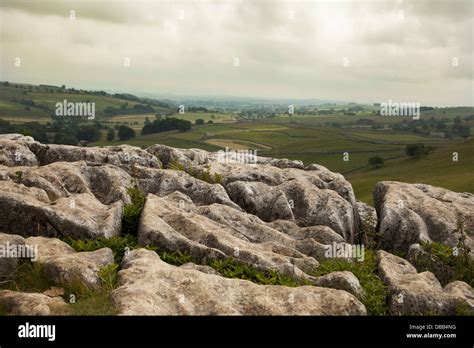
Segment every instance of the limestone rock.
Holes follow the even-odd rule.
[[[247,212],[256,215],[265,221],[269,222],[278,219],[294,220],[294,216],[288,200],[283,191],[279,190],[278,188],[274,189],[263,183],[255,182],[234,181],[226,186],[226,189],[231,199],[235,202]]]
[[[360,299],[363,299],[365,295],[364,291],[361,286],[359,281],[355,275],[351,272],[347,271],[339,271],[335,272],[332,272],[326,275],[317,278],[313,283],[318,286],[333,288],[347,291],[351,293]]]
[[[133,186],[133,181],[130,175],[118,167],[110,165],[99,165],[88,162],[80,161],[75,163],[62,162],[58,162],[40,167],[16,167],[12,168],[4,167],[0,167],[0,174],[3,180],[12,181],[28,187],[35,187],[44,190],[52,202],[62,197],[68,197],[74,194],[87,193],[94,195],[102,204],[110,204],[119,200],[129,204],[130,199],[126,188]],[[20,180],[17,174],[19,170],[21,174]]]
[[[130,315],[365,315],[366,311],[364,306],[352,295],[344,291],[311,286],[305,286],[293,288],[282,286],[269,286],[257,285],[246,280],[230,279],[204,273],[200,271],[173,266],[161,261],[158,255],[152,251],[141,249],[137,249],[130,252],[123,260],[122,269],[119,273],[119,286],[112,294],[112,301],[121,314]]]
[[[173,163],[178,163],[186,166],[193,165],[197,165],[204,164],[208,162],[209,152],[199,149],[179,149],[160,144],[154,144],[145,150],[158,158],[162,164],[164,168],[168,168],[169,165]]]
[[[100,269],[114,262],[112,250],[108,248],[104,248],[89,252],[76,252],[67,244],[55,238],[35,237],[30,237],[25,240],[27,245],[38,248],[38,261],[42,266],[47,276],[58,286],[69,284],[79,281],[89,288],[97,287],[101,285],[101,280],[99,276]]]
[[[12,248],[17,252],[24,248],[25,248],[25,241],[21,236],[17,235],[10,234],[0,233],[0,279],[5,278],[11,275],[18,268],[18,263],[21,258],[17,253],[12,255],[10,251]]]
[[[136,165],[146,166],[152,168],[161,168],[161,163],[157,158],[148,152],[138,147],[128,145],[124,145],[103,147],[81,147],[64,145],[32,143],[29,147],[32,152],[35,153],[40,165],[45,165],[56,162],[70,162],[85,161],[100,164],[111,164],[125,169],[130,170]]]
[[[329,227],[323,225],[319,225],[306,227],[300,227],[295,223],[291,221],[281,220],[275,220],[267,225],[271,227],[291,236],[292,237],[300,240],[305,239],[312,238],[318,242],[324,244],[340,243],[344,242],[344,238]]]
[[[361,201],[357,201],[357,208],[361,221],[363,225],[368,225],[365,227],[368,227],[375,230],[377,223],[377,214],[375,208]]]
[[[63,288],[55,287],[51,287],[51,288],[43,292],[43,294],[48,296],[51,297],[61,297],[65,295],[65,291]]]
[[[271,228],[266,228],[266,234],[261,234],[260,239],[256,239],[257,233],[245,237],[245,231],[239,232],[225,224],[217,222],[221,217],[217,216],[219,208],[198,207],[195,211],[189,210],[170,200],[149,194],[142,213],[138,231],[139,242],[143,245],[155,245],[165,250],[179,250],[187,252],[203,264],[209,259],[222,259],[230,257],[264,270],[272,269],[293,277],[305,277],[304,272],[314,269],[318,264],[315,259],[298,251],[294,242],[291,248],[291,239],[275,230],[275,240],[270,241]],[[221,205],[220,209],[230,215],[239,211]],[[288,240],[289,245],[280,244],[277,238]],[[215,220],[210,219],[207,215],[212,216]],[[262,225],[262,232],[266,226]],[[232,224],[230,217],[228,223]],[[238,215],[233,219],[239,219]]]
[[[457,246],[460,235],[459,230],[461,222],[467,235],[466,244],[474,253],[474,239],[469,233],[474,230],[474,195],[470,193],[458,193],[441,188],[422,184],[409,184],[390,181],[378,183],[374,189],[374,201],[379,219],[378,230],[382,235],[382,248],[389,250],[400,250],[407,251],[410,245],[421,241],[442,243],[452,247]]]
[[[94,195],[87,193],[76,194],[68,197],[61,197],[54,201],[50,200],[45,190],[34,187],[28,187],[11,181],[0,181],[0,230],[10,233],[18,233],[24,236],[33,236],[38,235],[51,236],[64,235],[76,238],[94,238],[98,236],[112,237],[118,234],[121,228],[122,202],[118,201],[109,205],[104,205],[97,200]]]
[[[195,204],[199,205],[217,203],[224,204],[240,210],[239,206],[232,201],[223,187],[219,184],[211,184],[193,177],[184,171],[174,170],[164,170],[144,168],[137,168],[135,175],[137,179],[139,188],[146,193],[152,193],[159,196],[165,196],[177,191],[187,195]]]
[[[12,167],[27,166],[36,166],[39,164],[35,155],[29,148],[27,144],[30,143],[36,143],[32,137],[23,136],[18,134],[0,134],[0,165]]]
[[[44,294],[19,292],[7,290],[0,290],[0,304],[6,311],[9,315],[62,315],[67,314],[68,310],[67,304],[65,302],[61,297],[50,297]]]
[[[328,189],[321,189],[304,181],[290,180],[276,186],[272,186],[261,182],[247,182],[237,181],[227,184],[226,188],[231,198],[245,210],[260,217],[266,221],[281,219],[297,220],[300,224],[307,226],[320,225],[328,226],[342,236],[346,241],[351,242],[358,224],[358,219],[350,202],[346,200],[335,191]]]
[[[192,263],[191,261],[180,266],[180,268],[186,269],[195,270],[208,274],[216,275],[220,275],[220,273],[216,271],[216,270],[209,266],[204,265],[200,265]]]
[[[456,315],[458,306],[463,305],[472,306],[472,301],[474,294],[473,289],[467,284],[463,282],[454,282],[449,284],[443,289],[441,285],[434,275],[430,272],[417,273],[415,268],[408,261],[380,249],[377,253],[378,266],[381,278],[388,286],[390,297],[389,309],[391,314],[396,315]]]

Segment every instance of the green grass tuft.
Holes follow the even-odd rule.
[[[99,288],[89,289],[79,282],[74,282],[68,285],[65,289],[65,295],[66,301],[70,301],[72,294],[75,298],[75,302],[71,303],[71,315],[116,315],[118,312],[111,301],[110,294],[118,285],[118,275],[119,265],[114,263],[103,267],[99,272],[99,276],[102,282],[101,286]]]
[[[191,256],[186,253],[179,251],[170,252],[164,251],[160,251],[155,248],[154,251],[156,251],[160,257],[163,261],[176,266],[180,266],[186,263],[190,262],[197,263],[192,256]],[[148,249],[150,249],[149,246]]]
[[[26,260],[20,262],[19,266],[13,274],[4,281],[0,282],[0,288],[14,291],[27,292],[44,292],[54,285],[48,278],[41,264],[37,262],[34,263]]]
[[[242,279],[251,281],[254,283],[264,285],[278,285],[294,287],[301,285],[306,285],[306,283],[302,281],[299,282],[292,278],[283,276],[276,271],[259,271],[254,267],[238,262],[231,258],[223,260],[211,260],[208,264],[225,277]]]
[[[206,166],[204,170],[197,169],[191,166],[186,166],[174,160],[172,160],[168,165],[168,169],[183,171],[195,178],[206,182],[212,184],[220,184],[224,178],[221,174],[217,173],[212,174],[210,170],[210,166]]]
[[[90,251],[94,251],[106,247],[111,249],[114,255],[115,262],[120,263],[128,247],[129,251],[138,247],[138,241],[136,236],[129,234],[110,238],[100,237],[93,240],[77,240],[70,238],[65,238],[64,241],[70,245],[75,251],[79,252]]]

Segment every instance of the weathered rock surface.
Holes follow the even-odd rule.
[[[160,144],[156,144],[147,148],[146,151],[150,153],[160,160],[163,167],[167,168],[170,164],[177,163],[187,166],[192,165],[199,165],[208,163],[209,152],[199,149],[179,149]]]
[[[13,134],[0,137],[6,145],[0,149],[0,155],[11,159],[15,154],[15,146],[21,147],[28,161],[5,161],[6,167],[0,167],[0,179],[40,190],[31,192],[16,188],[4,188],[9,192],[19,190],[32,197],[42,196],[41,205],[34,200],[25,205],[3,203],[8,211],[19,208],[17,213],[1,227],[8,232],[22,230],[21,235],[55,235],[63,233],[92,238],[97,235],[114,236],[119,228],[116,217],[120,212],[119,205],[130,201],[126,189],[136,183],[144,192],[165,196],[177,191],[186,194],[197,205],[223,204],[239,210],[243,209],[269,222],[279,219],[293,220],[300,226],[323,225],[329,227],[350,242],[359,228],[360,220],[352,187],[340,174],[333,173],[321,166],[315,165],[305,167],[301,161],[268,158],[255,156],[253,164],[241,163],[219,153],[212,153],[195,149],[175,149],[162,145],[154,145],[145,150],[127,145],[108,147],[78,147],[62,145],[47,145],[36,142],[32,138]],[[222,184],[210,184],[197,179],[182,171],[160,169],[162,164],[165,169],[172,163],[179,163],[192,168],[195,172],[210,171],[211,175],[221,174]],[[71,198],[88,201],[81,206],[92,208],[81,213],[82,207],[78,204],[76,220],[69,209],[62,209],[62,214],[57,213],[51,205],[70,204]],[[96,213],[93,224],[80,216]],[[58,215],[59,221],[50,221],[50,215]],[[80,194],[88,194],[99,202],[86,198]],[[50,205],[42,204],[47,202],[42,191],[48,196]],[[11,200],[7,197],[0,196],[0,202]],[[67,225],[68,232],[63,231],[62,225]],[[15,220],[29,221],[15,224]],[[77,231],[82,224],[83,230]]]
[[[50,297],[44,294],[19,292],[7,290],[0,290],[0,305],[9,315],[62,315],[67,314],[68,308],[66,302],[60,297]]]
[[[474,195],[470,193],[458,193],[441,188],[422,184],[409,184],[390,181],[377,183],[374,190],[374,201],[379,219],[378,230],[382,235],[382,248],[389,250],[402,250],[407,251],[410,245],[421,241],[436,242],[442,243],[452,247],[457,246],[460,236],[459,228],[461,223],[466,234],[466,243],[474,252],[474,238],[472,234],[474,230]]]
[[[235,181],[226,186],[227,191],[231,199],[244,209],[248,213],[255,215],[268,222],[279,219],[294,220],[294,216],[288,199],[283,191],[278,189],[279,188],[274,189],[263,183],[257,182],[251,182]]]
[[[326,275],[319,277],[317,277],[315,281],[312,282],[317,286],[333,288],[347,291],[351,293],[360,299],[363,299],[365,295],[364,291],[362,288],[358,279],[352,272],[346,271],[339,271],[335,272],[332,272]]]
[[[151,168],[158,168],[162,165],[157,158],[146,151],[134,146],[125,145],[102,147],[80,147],[64,145],[59,145],[51,144],[47,145],[36,143],[30,146],[31,151],[35,153],[40,164],[44,165],[56,162],[70,162],[85,161],[104,164],[110,164],[130,170],[135,165],[145,166]]]
[[[46,193],[52,202],[62,197],[69,197],[75,194],[87,193],[92,195],[104,204],[109,204],[121,200],[126,203],[131,202],[127,190],[133,183],[132,177],[123,170],[115,166],[105,164],[103,165],[90,162],[80,161],[72,163],[62,162],[57,162],[47,165],[39,167],[10,167],[0,166],[0,177],[6,181],[12,181],[25,186],[43,189]]]
[[[94,195],[87,193],[75,194],[68,197],[61,197],[51,202],[46,190],[35,187],[29,187],[12,181],[0,181],[0,230],[9,233],[15,233],[25,236],[43,235],[48,236],[66,235],[76,238],[94,238],[98,236],[110,237],[119,234],[121,226],[122,202],[118,201],[109,205],[105,205],[98,201]]]
[[[324,225],[329,227],[341,235],[348,241],[352,241],[358,222],[358,216],[354,215],[354,210],[352,205],[335,191],[328,189],[321,189],[316,186],[297,180],[290,180],[278,185],[272,186],[259,182],[249,182],[235,181],[226,186],[229,196],[245,210],[260,217],[266,221],[272,221],[278,219],[297,220],[302,226]]]
[[[223,187],[219,184],[211,184],[193,177],[184,171],[174,170],[169,170],[153,169],[141,167],[135,167],[134,176],[137,180],[139,188],[146,193],[152,193],[159,196],[165,196],[177,191],[186,195],[192,200],[194,204],[201,205],[205,204],[220,203],[233,207],[240,210],[239,206],[232,201]]]
[[[195,270],[172,266],[162,261],[156,253],[143,249],[138,249],[130,252],[123,260],[122,269],[119,273],[119,286],[112,294],[112,299],[121,314],[130,315],[312,315],[365,315],[366,311],[364,306],[352,295],[344,291],[310,286],[304,286],[295,288],[280,286],[269,286],[257,285],[246,280],[229,279]]]
[[[209,266],[204,265],[200,265],[192,263],[191,261],[180,266],[180,268],[185,269],[196,270],[207,274],[218,275],[222,275],[218,272],[213,268]]]
[[[16,166],[36,166],[39,164],[35,155],[29,148],[26,144],[26,142],[34,142],[33,138],[27,137],[26,136],[24,140],[18,136],[11,135],[9,138],[7,135],[0,135],[0,165],[9,166],[11,167]]]
[[[25,247],[25,241],[21,236],[2,233],[0,233],[0,278],[4,278],[9,276],[17,269],[20,258],[21,259],[20,255],[18,255],[18,251]],[[15,254],[11,255],[11,251],[15,251]]]
[[[278,219],[296,219],[298,223],[306,226],[317,225],[326,225],[345,237],[348,242],[352,241],[354,235],[360,227],[360,219],[354,194],[350,183],[346,181],[342,175],[331,172],[323,166],[315,165],[304,167],[300,161],[280,160],[256,156],[248,159],[248,163],[233,160],[219,153],[208,153],[202,150],[190,149],[185,150],[175,149],[162,145],[154,145],[146,150],[158,157],[166,165],[175,161],[185,166],[191,166],[194,170],[209,171],[211,175],[218,174],[222,175],[222,184],[232,200],[249,213],[255,214],[265,221],[272,221]]]
[[[318,264],[315,259],[299,251],[297,245],[298,241],[293,240],[286,235],[257,222],[254,217],[247,219],[247,214],[226,206],[217,204],[197,207],[191,204],[181,204],[186,200],[184,195],[180,194],[164,198],[149,194],[142,213],[138,231],[139,242],[143,245],[155,245],[165,250],[179,250],[184,251],[203,263],[209,259],[222,259],[231,257],[264,270],[272,269],[293,277],[306,277],[304,273],[314,269]],[[316,241],[308,240],[305,242],[317,245]],[[259,228],[259,231],[252,231],[251,226]],[[242,224],[240,229],[234,228],[240,223]]]
[[[67,244],[55,238],[35,237],[30,237],[25,240],[27,245],[37,248],[38,252],[37,260],[42,266],[47,276],[57,285],[71,284],[78,281],[90,288],[101,286],[101,280],[99,276],[100,269],[114,262],[112,250],[108,248],[104,248],[91,252],[76,252]]]
[[[368,227],[374,229],[375,229],[377,224],[377,213],[375,209],[369,205],[361,201],[357,201],[357,208],[362,224],[363,225],[367,225],[364,227]]]
[[[444,292],[454,297],[460,303],[464,304],[464,313],[461,314],[467,315],[466,310],[469,310],[470,315],[474,315],[474,292],[471,286],[466,283],[462,281],[454,281],[444,286]]]
[[[156,156],[161,161],[164,166],[168,166],[169,164],[176,163],[187,166],[197,166],[209,164],[211,162],[238,163],[237,157],[239,157],[246,163],[267,165],[282,168],[292,168],[305,169],[304,165],[301,161],[285,159],[277,159],[266,157],[256,156],[253,154],[240,154],[236,156],[234,152],[227,152],[223,151],[215,153],[210,153],[203,150],[194,148],[190,149],[179,149],[160,144],[156,144],[147,148],[146,150]],[[318,166],[315,167],[308,168],[312,170]]]
[[[378,250],[377,255],[379,272],[382,279],[388,286],[390,294],[390,313],[394,315],[455,315],[459,306],[467,306],[474,310],[473,302],[474,298],[474,293],[472,288],[468,284],[459,281],[448,284],[444,289],[434,275],[430,272],[417,273],[417,270],[406,260],[382,250]]]
[[[91,252],[78,253],[58,239],[43,237],[68,236],[79,239],[116,236],[120,234],[124,204],[132,202],[127,188],[136,186],[147,195],[138,230],[139,244],[157,246],[162,250],[187,252],[203,265],[190,263],[177,268],[162,262],[156,254],[145,250],[132,251],[125,258],[120,276],[120,288],[115,291],[113,298],[123,314],[363,314],[366,310],[356,298],[363,299],[365,295],[357,278],[351,272],[334,272],[321,277],[310,276],[311,272],[328,256],[328,247],[346,249],[359,240],[361,230],[375,227],[382,237],[381,244],[384,249],[409,251],[408,259],[425,255],[417,243],[421,241],[439,242],[453,247],[457,245],[462,222],[467,244],[474,253],[474,194],[458,193],[427,185],[380,182],[373,191],[376,210],[356,199],[350,183],[341,175],[315,164],[306,166],[300,161],[267,158],[248,154],[238,159],[231,153],[212,153],[196,149],[177,149],[158,144],[145,149],[126,145],[107,147],[81,147],[42,144],[29,137],[16,134],[0,135],[0,232],[0,247],[7,242],[38,248],[38,262],[42,264],[48,276],[59,286],[78,280],[92,288],[100,285],[99,269],[114,262],[112,251],[106,248]],[[464,282],[452,282],[443,288],[438,280],[445,273],[442,264],[436,273],[438,279],[430,272],[418,273],[409,262],[383,251],[378,251],[379,271],[390,292],[390,310],[392,314],[455,314],[460,306],[474,309],[473,289]],[[225,259],[230,257],[261,270],[275,270],[284,275],[306,280],[315,285],[296,288],[257,285],[245,281],[225,278],[204,264],[210,259]],[[52,313],[46,294],[4,293],[10,313]],[[0,258],[0,278],[10,275],[18,265],[18,258]],[[199,179],[203,174],[221,178],[212,184]],[[183,166],[193,175],[181,170],[167,169]],[[59,294],[60,290],[52,290],[47,294]]]
[[[312,238],[318,242],[324,244],[340,243],[344,242],[344,238],[330,228],[326,226],[320,225],[305,227],[300,227],[295,223],[291,221],[283,220],[275,220],[267,225],[271,227],[284,233],[289,235],[294,238],[300,240],[310,238]]]

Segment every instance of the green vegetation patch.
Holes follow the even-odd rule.
[[[247,280],[257,284],[266,285],[278,285],[294,287],[301,285],[306,285],[310,284],[302,280],[298,281],[289,277],[283,276],[276,271],[271,270],[269,271],[259,271],[254,267],[239,262],[231,258],[223,260],[212,260],[207,264],[209,265],[225,277],[230,278],[235,278]]]
[[[129,234],[110,238],[100,237],[93,240],[77,240],[70,238],[65,238],[64,241],[72,247],[75,251],[79,252],[90,251],[94,251],[106,247],[111,249],[114,255],[115,262],[120,263],[123,257],[126,250],[130,250],[138,248],[138,241],[136,236]]]
[[[461,240],[456,248],[452,248],[443,244],[435,242],[427,243],[422,243],[421,246],[426,253],[419,255],[412,261],[418,272],[429,271],[433,273],[443,286],[453,281],[459,280],[468,283],[472,288],[474,285],[474,258],[469,254],[469,250]]]
[[[289,277],[283,276],[276,271],[261,271],[249,265],[239,262],[232,258],[222,260],[212,260],[208,262],[208,265],[213,268],[227,278],[235,278],[248,280],[257,284],[270,285],[296,286],[303,285],[308,285],[309,283],[303,280],[296,280]],[[143,247],[138,245],[137,237],[132,235],[127,235],[122,237],[114,237],[109,239],[103,238],[99,238],[95,240],[80,240],[66,239],[65,241],[77,251],[92,251],[106,247],[111,248],[114,254],[116,262],[120,263],[126,249],[131,250]],[[164,262],[177,266],[190,262],[198,264],[200,263],[187,253],[179,250],[173,252],[162,250],[156,247],[150,246],[145,246],[146,249],[155,251]]]
[[[128,234],[137,235],[138,226],[142,210],[145,204],[146,195],[142,191],[136,187],[132,187],[127,189],[127,191],[130,196],[131,200],[131,204],[125,204],[124,207],[122,222],[122,234],[126,235]]]
[[[183,171],[195,178],[206,182],[212,184],[217,184],[222,182],[223,176],[218,173],[210,173],[210,166],[206,166],[204,170],[199,170],[191,166],[186,166],[176,161],[173,161],[168,164],[168,169]]]
[[[15,273],[14,273],[8,278],[0,283],[0,288],[14,291],[37,292],[43,292],[55,285],[50,281],[45,272],[43,267],[38,262],[34,262],[25,261],[20,263]]]
[[[42,265],[37,262],[33,263],[25,260],[21,262],[16,272],[4,281],[0,282],[0,289],[5,289],[22,292],[41,293],[49,289],[54,286],[60,286],[65,289],[63,297],[70,307],[63,312],[53,314],[72,315],[113,315],[118,314],[111,301],[110,292],[117,286],[117,280],[118,264],[109,265],[100,270],[99,275],[102,281],[101,287],[90,289],[78,280],[62,285],[54,284],[47,275]],[[0,308],[0,315],[7,315],[5,308]]]
[[[388,315],[388,296],[389,294],[386,286],[383,282],[377,275],[377,264],[375,252],[371,250],[365,250],[365,256],[364,261],[360,262],[353,261],[353,262],[342,259],[328,259],[321,262],[318,268],[311,273],[313,276],[321,276],[338,271],[350,271],[357,277],[365,293],[365,298],[360,301],[365,305],[365,306],[369,315]]]
[[[119,264],[113,263],[102,268],[99,272],[99,276],[102,282],[101,287],[96,289],[89,289],[81,284],[83,283],[74,283],[66,287],[66,299],[71,299],[71,296],[75,296],[76,300],[71,305],[71,315],[116,315],[118,313],[111,300],[110,293],[118,286],[118,276]]]

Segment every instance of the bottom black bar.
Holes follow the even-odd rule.
[[[282,344],[294,346],[300,344],[323,345],[405,345],[428,346],[443,345],[472,347],[474,334],[474,317],[132,317],[128,316],[112,317],[0,317],[0,348],[31,345],[35,346],[76,345],[82,346],[102,345],[126,345],[137,346],[151,344],[160,346],[210,344],[222,345],[250,343],[259,345],[272,344]]]

